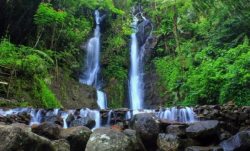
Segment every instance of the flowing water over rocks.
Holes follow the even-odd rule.
[[[7,148],[6,151],[16,150],[19,151],[23,150],[33,151],[38,146],[49,151],[57,151],[58,149],[68,151],[94,150],[102,148],[101,150],[119,150],[137,151],[142,150],[153,151],[157,150],[176,151],[210,151],[219,150],[234,151],[238,150],[246,151],[250,150],[249,131],[238,132],[242,129],[240,127],[236,133],[229,132],[225,130],[225,125],[224,121],[237,124],[239,122],[244,123],[245,128],[249,125],[248,121],[250,107],[226,106],[197,106],[192,108],[186,107],[175,107],[157,110],[131,110],[126,108],[110,110],[102,110],[78,109],[74,110],[52,109],[35,109],[29,108],[8,110],[4,109],[0,109],[0,141],[2,145]],[[89,128],[85,126],[71,124],[83,119],[85,123],[96,122]],[[221,113],[228,113],[228,109],[237,109],[238,113],[231,113],[237,115],[237,119]],[[199,121],[195,118],[197,115],[201,118],[201,114],[210,115],[204,117],[217,118],[212,120]],[[18,138],[20,137],[23,145],[21,147]],[[30,123],[22,124],[29,118]],[[193,114],[193,108],[196,113],[199,112],[199,114]],[[189,122],[191,119],[195,119],[195,122]],[[67,129],[68,125],[74,125],[71,127]],[[27,126],[33,122],[32,126]],[[216,113],[217,116],[211,116]],[[3,144],[12,144],[8,146]],[[171,119],[164,119],[168,117]],[[12,138],[11,140],[6,138]],[[33,142],[31,145],[29,142]],[[28,149],[30,146],[32,149]],[[222,116],[225,118],[220,118]]]

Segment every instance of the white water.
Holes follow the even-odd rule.
[[[136,30],[132,33],[131,38],[131,68],[129,88],[130,94],[130,100],[131,108],[135,110],[136,109],[142,109],[143,107],[143,92],[142,85],[143,87],[142,76],[140,70],[140,64],[139,47],[137,42],[136,31]],[[134,21],[132,25],[132,29],[137,29],[137,24],[138,20],[135,16],[134,19]]]
[[[194,115],[193,108],[187,107],[179,109],[175,108],[177,107],[174,107],[170,108],[166,108],[164,112],[161,108],[159,111],[156,115],[157,117],[171,120],[179,121],[185,123],[193,122],[197,120],[195,119]]]
[[[108,114],[107,125],[110,126],[111,124],[111,122],[112,114],[115,121],[116,124],[116,116],[114,111],[112,110],[110,110]]]
[[[94,86],[98,91],[97,92],[97,102],[99,106],[101,109],[105,109],[107,107],[106,104],[107,104],[106,101],[107,101],[106,96],[103,92],[99,91],[100,89],[100,84],[98,80],[98,73],[100,69],[100,46],[101,48],[100,42],[100,38],[101,34],[100,31],[100,27],[99,25],[101,22],[105,17],[105,15],[104,14],[101,18],[98,10],[95,11],[95,15],[96,27],[94,33],[94,37],[90,39],[87,49],[86,68],[84,74],[84,78],[79,80],[81,83],[85,83],[85,84]]]
[[[129,119],[133,118],[132,117],[131,111],[127,111],[125,117],[126,120]]]
[[[38,110],[36,113],[36,110],[32,110],[30,114],[31,114],[32,117],[31,118],[30,125],[36,124],[40,124],[41,122],[42,117],[42,113],[41,110]]]

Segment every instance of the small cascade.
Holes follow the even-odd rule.
[[[94,130],[96,128],[101,127],[101,115],[99,111],[95,110],[94,110],[89,112],[89,116],[93,118],[94,119],[95,119],[96,124],[94,128],[91,129]]]
[[[126,112],[125,119],[127,120],[132,118],[132,115],[130,110]]]
[[[64,112],[62,112],[61,116],[63,119],[64,124],[63,128],[65,129],[68,128],[68,124],[67,124],[66,120],[69,114],[70,113]]]
[[[111,122],[112,114],[115,121],[116,124],[116,116],[114,111],[112,110],[110,110],[108,114],[108,116],[107,125],[110,126],[111,124]]]
[[[88,45],[87,49],[86,68],[84,72],[83,77],[84,78],[80,79],[80,82],[85,84],[94,86],[97,90],[97,102],[101,109],[105,109],[107,106],[106,100],[107,102],[106,96],[103,92],[99,91],[101,88],[101,84],[98,79],[99,74],[100,70],[100,52],[101,48],[100,41],[101,34],[100,29],[100,25],[99,25],[101,22],[106,16],[107,15],[103,15],[101,18],[98,10],[95,11],[95,15],[96,27],[94,33],[94,37],[90,39]]]
[[[105,93],[101,91],[97,91],[98,103],[98,104],[101,109],[106,109],[107,107],[107,98]]]
[[[166,108],[164,112],[163,109],[158,110],[160,111],[156,114],[156,117],[172,120],[177,121],[184,123],[187,123],[196,121],[194,115],[193,109],[189,107],[182,108],[180,109],[175,108],[177,107],[174,107],[170,108]]]
[[[42,115],[42,111],[40,110],[39,109],[36,113],[36,110],[32,110],[30,114],[32,115],[30,123],[30,125],[36,124],[40,124],[41,123]]]
[[[59,111],[59,109],[54,109],[53,113],[54,115],[58,115]]]

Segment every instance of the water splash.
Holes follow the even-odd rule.
[[[30,124],[28,125],[39,124],[41,123],[42,116],[42,112],[43,111],[39,110],[36,112],[35,108],[34,110],[32,110],[30,114],[31,114],[32,117],[31,118]]]

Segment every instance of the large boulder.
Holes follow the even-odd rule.
[[[243,131],[238,133],[234,136],[220,143],[220,145],[224,150],[225,151],[249,151],[250,149],[250,131]]]
[[[67,129],[63,129],[61,133],[61,137],[62,139],[66,139],[70,144],[70,151],[84,151],[86,147],[86,145],[92,132],[91,131],[89,128],[83,126],[79,126],[77,127],[72,127]]]
[[[42,124],[32,126],[32,132],[33,132],[39,135],[52,139],[58,139],[60,138],[60,134],[62,130],[62,127],[61,126],[56,124],[52,122],[45,122],[41,123]]]
[[[53,145],[56,151],[70,151],[70,146],[68,142],[69,141],[63,140],[65,139],[62,139],[58,140],[52,141],[52,145]]]
[[[58,115],[56,115],[52,114],[52,115],[45,116],[42,118],[42,122],[53,122],[63,127],[64,125],[64,123],[63,118]]]
[[[158,135],[157,144],[159,149],[163,151],[177,151],[181,150],[184,146],[183,147],[183,143],[182,141],[178,136],[170,134],[161,133]]]
[[[219,121],[215,120],[208,120],[210,121],[205,121],[197,122],[192,125],[191,125],[187,128],[186,129],[186,135],[190,138],[196,138],[194,139],[201,138],[206,138],[212,136],[216,134],[219,135],[220,132]]]
[[[135,130],[127,129],[122,132],[127,135],[129,138],[130,136],[131,142],[132,140],[132,145],[135,151],[146,151],[146,150],[139,136],[138,135]]]
[[[66,121],[69,126],[71,122],[75,120],[75,118],[73,114],[71,113],[67,116]]]
[[[29,129],[24,126],[18,127],[19,126],[7,125],[0,125],[0,150],[3,151],[56,151],[51,142],[51,141],[43,137],[37,135],[29,131],[31,130]]]
[[[69,127],[81,126],[85,126],[91,129],[94,127],[96,123],[94,119],[88,116],[86,117],[82,117],[78,119],[71,122]]]
[[[88,140],[87,146],[85,151],[133,151],[135,150],[134,146],[133,146],[130,138],[123,133],[114,129],[101,127],[94,130],[90,137],[89,142]]]
[[[222,151],[224,150],[220,147],[214,146],[207,147],[197,146],[191,146],[193,147],[189,147],[184,150],[187,151]]]
[[[142,140],[146,148],[153,148],[151,149],[157,148],[157,137],[160,131],[160,125],[158,120],[157,119],[157,118],[150,114],[146,113],[140,113],[142,114],[138,114],[134,115],[130,122],[130,125],[131,129],[136,130],[137,134],[138,133]]]

